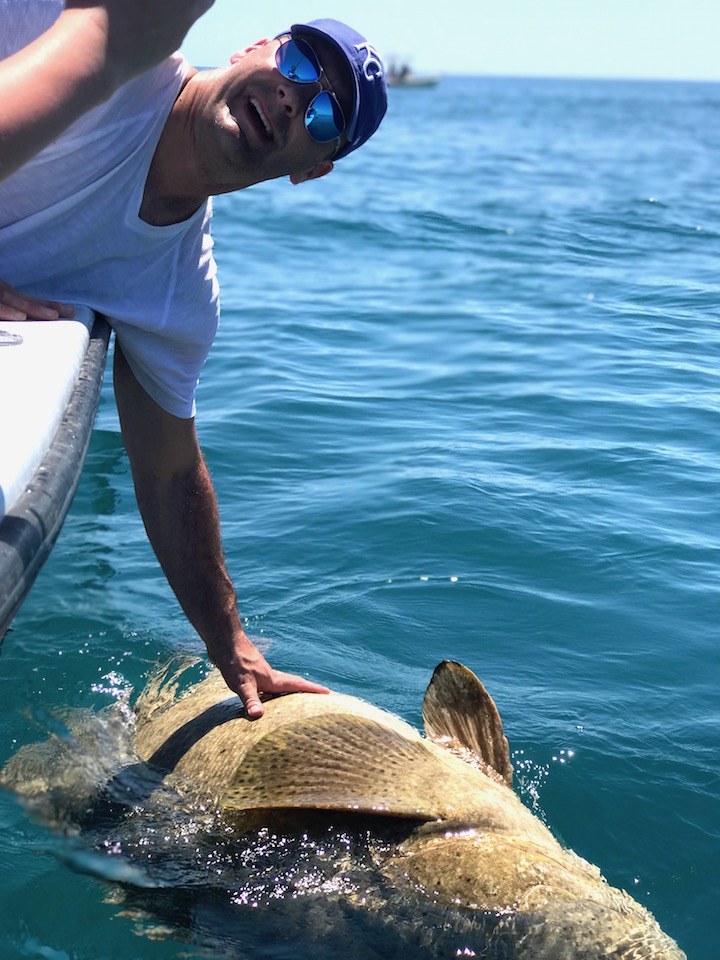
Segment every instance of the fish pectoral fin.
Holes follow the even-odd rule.
[[[423,699],[422,712],[425,731],[428,738],[441,745],[464,748],[499,775],[512,788],[512,769],[508,742],[503,732],[502,722],[493,700],[475,674],[462,664],[445,660],[437,666]]]
[[[442,818],[448,814],[441,793],[443,762],[419,736],[414,740],[371,719],[345,714],[332,714],[282,726],[256,744],[247,754],[222,799],[223,807],[235,810],[298,808],[332,810],[402,817],[424,821]]]

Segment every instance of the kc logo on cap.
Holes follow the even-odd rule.
[[[372,80],[383,75],[383,65],[378,52],[369,42],[365,41],[364,43],[356,44],[356,50],[361,53],[365,52],[365,59],[362,66],[365,79]]]

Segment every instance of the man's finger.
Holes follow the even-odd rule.
[[[27,320],[27,315],[23,312],[6,304],[0,303],[0,320],[8,322],[18,322]]]
[[[245,702],[245,708],[248,718],[252,720],[261,718],[264,713],[264,708],[260,700],[255,696],[250,696]]]
[[[275,670],[273,677],[272,690],[267,692],[280,693],[302,692],[320,694],[326,694],[330,693],[329,688],[300,676]]]
[[[239,685],[238,694],[244,706],[249,719],[258,719],[264,714],[264,708],[259,698],[256,683],[250,678]]]

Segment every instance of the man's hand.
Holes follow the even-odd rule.
[[[300,676],[279,671],[272,668],[243,632],[232,650],[215,648],[207,643],[209,657],[220,670],[229,688],[238,694],[244,705],[249,719],[258,719],[264,714],[264,708],[261,701],[262,695],[302,692],[317,694],[326,694],[330,692],[327,687],[308,680]]]
[[[0,280],[0,321],[53,320],[61,318],[71,319],[77,314],[73,307],[58,302],[45,300],[21,293],[6,283]]]

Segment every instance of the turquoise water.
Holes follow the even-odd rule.
[[[720,92],[718,85],[447,78],[436,89],[395,92],[382,136],[315,185],[268,184],[216,202],[215,234],[223,292],[223,324],[199,391],[199,430],[221,503],[227,556],[249,629],[274,664],[364,697],[418,725],[421,697],[435,664],[444,657],[463,661],[485,681],[503,716],[522,796],[564,841],[648,907],[693,960],[714,959],[719,842],[720,518],[718,261],[720,257],[720,203],[717,186]],[[156,566],[135,509],[108,378],[83,479],[57,547],[3,645],[0,660],[0,762],[46,731],[62,708],[106,706],[171,653],[201,650]],[[160,960],[189,956],[316,957],[316,946],[253,922],[216,932],[219,946],[207,953],[171,938],[136,937],[134,921],[105,899],[106,885],[58,860],[53,839],[6,795],[0,797],[0,957],[57,960]]]

